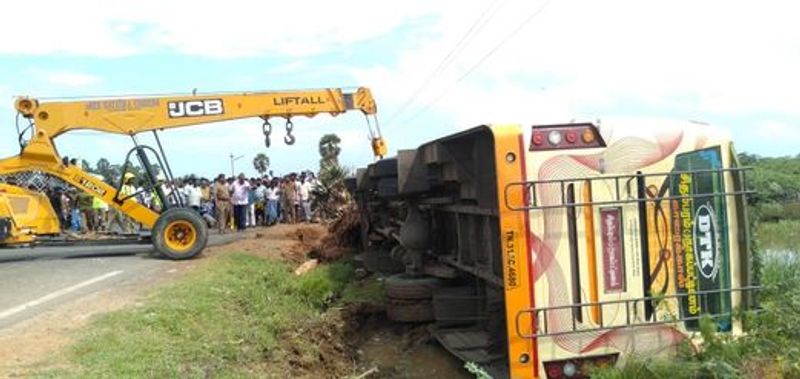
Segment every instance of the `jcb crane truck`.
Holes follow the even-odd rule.
[[[425,143],[363,168],[349,184],[360,206],[365,268],[389,273],[400,271],[384,280],[388,317],[397,322],[430,322],[435,339],[458,358],[484,366],[495,378],[586,378],[593,366],[612,365],[633,354],[670,352],[697,334],[700,318],[709,316],[721,333],[742,333],[742,323],[733,316],[734,310],[751,308],[756,287],[752,277],[746,201],[745,169],[740,166],[730,139],[709,125],[687,122],[656,122],[649,120],[631,125],[580,123],[549,125],[484,125]]]
[[[0,175],[34,172],[53,176],[105,202],[152,231],[151,239],[157,253],[171,259],[189,259],[203,251],[207,241],[207,227],[199,214],[168,201],[164,185],[172,184],[172,174],[158,135],[162,130],[221,121],[253,117],[261,117],[266,146],[270,146],[271,119],[284,118],[286,123],[285,143],[294,144],[292,117],[298,116],[312,117],[325,113],[335,116],[351,110],[360,110],[367,119],[373,150],[376,156],[385,156],[387,147],[381,136],[377,122],[377,107],[369,89],[361,87],[351,92],[335,88],[327,89],[262,92],[194,94],[179,96],[157,96],[59,101],[41,101],[34,98],[19,97],[14,104],[19,115],[29,121],[29,127],[21,132],[19,138],[21,150],[18,155],[0,160]],[[78,128],[131,136],[134,146],[128,153],[121,177],[125,175],[134,158],[144,170],[142,191],[154,192],[164,209],[159,213],[137,202],[135,198],[138,194],[121,194],[122,182],[115,188],[59,156],[55,144],[56,138]],[[0,186],[0,242],[4,245],[35,243],[37,237],[60,234],[58,219],[46,196],[8,183]],[[152,131],[157,142],[157,149],[138,143],[137,134]],[[159,179],[154,164],[162,169],[166,181]]]

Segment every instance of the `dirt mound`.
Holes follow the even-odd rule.
[[[293,241],[289,248],[284,250],[281,254],[283,259],[295,264],[299,264],[306,261],[311,254],[316,251],[322,240],[327,233],[323,225],[316,224],[311,224],[296,227],[284,236]]]
[[[282,339],[287,346],[291,346],[285,356],[277,357],[272,363],[286,366],[285,371],[289,377],[298,378],[342,378],[347,377],[354,372],[356,359],[355,350],[346,341],[344,334],[343,320],[335,314],[328,314],[321,320],[310,323],[298,329],[283,334]]]
[[[347,252],[358,247],[360,236],[360,215],[356,206],[350,206],[343,210],[341,217],[337,219],[328,226],[327,235],[323,237],[321,243],[318,248],[319,256],[322,261],[333,261],[339,259]]]

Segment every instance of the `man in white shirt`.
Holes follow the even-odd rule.
[[[199,213],[201,209],[201,198],[202,194],[200,190],[196,185],[196,182],[192,180],[186,186],[184,191],[188,207],[192,208]]]
[[[300,198],[300,203],[302,207],[304,220],[307,222],[311,222],[311,200],[310,196],[312,188],[312,184],[310,178],[304,174],[301,178],[301,182],[299,190]]]
[[[234,223],[237,231],[244,231],[246,228],[247,209],[249,202],[249,196],[250,184],[245,178],[244,174],[240,173],[235,181],[231,184],[232,192],[231,198],[234,208]]]

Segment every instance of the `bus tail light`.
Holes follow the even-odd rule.
[[[611,354],[594,356],[544,362],[545,371],[547,379],[579,379],[588,378],[593,368],[598,368],[614,366],[616,364],[619,354],[615,353]]]
[[[532,133],[529,151],[540,151],[566,149],[605,147],[606,145],[596,126],[591,123],[576,123],[574,124],[536,125],[532,126]]]

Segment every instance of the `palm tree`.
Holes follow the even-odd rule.
[[[341,139],[335,134],[327,134],[322,136],[319,142],[319,151],[321,158],[321,162],[324,164],[334,163],[338,164],[338,156],[342,150],[339,146]]]
[[[267,155],[263,153],[259,153],[254,157],[253,161],[253,165],[256,171],[262,176],[267,172],[270,165],[270,161]]]

